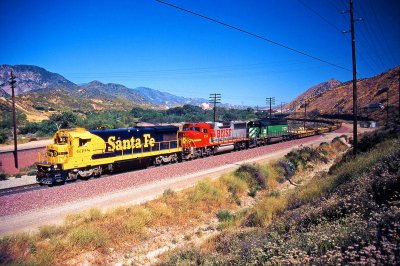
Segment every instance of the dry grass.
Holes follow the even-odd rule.
[[[265,193],[265,197],[242,217],[243,224],[238,225],[236,216],[228,213],[219,214],[230,225],[223,228],[230,228],[209,241],[200,248],[185,249],[175,253],[160,265],[264,265],[266,261],[272,265],[284,265],[288,264],[303,265],[399,265],[400,259],[399,237],[400,197],[399,167],[400,163],[399,136],[386,141],[383,137],[377,144],[376,138],[368,141],[365,149],[368,153],[361,153],[355,159],[345,155],[343,160],[337,163],[329,174],[317,175],[306,184],[291,191]],[[327,155],[344,149],[341,144],[335,140],[331,147],[323,145]],[[298,153],[292,155],[296,160],[304,156]]]

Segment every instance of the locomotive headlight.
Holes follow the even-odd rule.
[[[47,171],[51,171],[51,168],[48,168]]]

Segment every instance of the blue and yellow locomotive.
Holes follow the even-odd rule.
[[[104,171],[113,172],[115,166],[121,163],[130,163],[136,165],[160,164],[170,162],[177,162],[180,158],[181,150],[178,140],[178,132],[179,128],[175,126],[154,126],[150,127],[143,127],[127,128],[106,130],[64,129],[57,131],[54,136],[54,144],[51,144],[46,147],[46,154],[37,163],[37,181],[42,184],[52,184],[58,182],[63,182],[80,178],[88,178],[92,176],[100,176]]]

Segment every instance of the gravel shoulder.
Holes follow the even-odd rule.
[[[82,182],[54,188],[54,191],[40,190],[38,195],[26,193],[21,193],[26,195],[21,195],[17,194],[16,197],[4,197],[0,198],[0,203],[3,201],[5,209],[0,215],[0,235],[4,235],[24,231],[36,231],[41,226],[49,224],[58,224],[62,223],[66,215],[81,212],[93,208],[98,208],[103,210],[129,204],[139,204],[153,199],[162,194],[165,189],[169,188],[178,191],[193,186],[200,180],[206,178],[217,178],[223,174],[234,170],[244,163],[255,162],[266,162],[277,159],[283,156],[291,150],[301,145],[317,145],[322,142],[331,140],[335,137],[345,132],[337,132],[305,139],[271,145],[254,149],[247,151],[255,151],[265,149],[271,150],[271,152],[261,152],[262,155],[254,156],[250,154],[246,157],[246,151],[241,152],[239,157],[237,152],[221,155],[215,157],[200,159],[185,163],[119,174],[117,175],[96,180],[91,180],[87,182]],[[191,164],[197,164],[201,166],[197,171],[182,171],[187,174],[180,174],[173,176],[168,176],[168,174],[163,178],[158,177],[151,180],[141,180],[142,182],[133,182],[130,186],[118,187],[118,177],[126,181],[128,177],[137,176],[153,171],[153,176],[159,174],[158,170],[167,174],[174,167],[190,169]],[[90,182],[105,183],[114,180],[117,189],[100,192],[93,195],[89,193],[90,189]],[[20,210],[13,205],[13,202],[24,202],[29,200],[34,201],[37,196],[36,205],[29,205],[29,208]],[[84,188],[87,196],[74,197],[67,194],[76,186],[80,193]],[[208,167],[206,165],[215,158],[220,161],[218,166]],[[46,198],[46,194],[58,195],[60,198]],[[48,205],[42,202],[48,202],[48,200],[56,201],[56,205]],[[242,160],[230,161],[230,158],[238,158],[236,157],[245,158]],[[70,197],[63,198],[64,194],[69,195]]]

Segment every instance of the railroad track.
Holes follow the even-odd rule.
[[[37,150],[46,148],[46,146],[37,146],[39,147],[34,147],[28,148],[18,149],[18,152],[23,152],[33,150]],[[0,150],[0,154],[4,154],[13,153],[14,151],[15,150],[6,149],[4,150]]]
[[[12,187],[8,188],[0,189],[0,197],[10,195],[32,191],[41,189],[45,189],[47,187],[39,185],[38,183],[33,183],[35,184],[21,185],[23,186]]]

